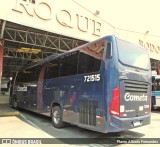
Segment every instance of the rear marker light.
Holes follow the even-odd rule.
[[[113,88],[112,95],[112,100],[109,106],[109,113],[115,116],[119,117],[120,115],[120,88],[115,88],[114,90]]]
[[[125,110],[125,109],[124,105],[121,105],[120,108],[120,112],[124,112]]]

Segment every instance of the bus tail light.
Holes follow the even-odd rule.
[[[112,95],[112,100],[109,106],[109,113],[115,116],[119,117],[120,113],[120,88],[115,88],[114,90],[113,88]]]

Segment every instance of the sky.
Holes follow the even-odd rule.
[[[153,35],[160,36],[160,0],[73,0],[85,7],[94,13],[97,9],[100,12],[98,17],[100,17],[117,28],[139,32],[144,33],[149,30],[148,34]]]

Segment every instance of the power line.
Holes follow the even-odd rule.
[[[144,33],[131,30],[124,29],[120,28],[116,28],[115,26],[115,29],[124,31],[129,32],[135,33],[143,35],[146,35],[146,32]],[[157,35],[147,34],[147,36],[160,37],[159,35]]]
[[[80,4],[73,0],[72,1],[78,5],[83,8],[89,12],[94,15],[95,14],[88,9]],[[114,28],[116,27],[112,25],[102,18],[98,16],[96,16],[106,23],[112,27]]]

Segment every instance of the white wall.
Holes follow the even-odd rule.
[[[87,41],[91,41],[107,35],[115,35],[121,38],[137,44],[148,49],[151,58],[155,59],[160,60],[160,43],[158,38],[146,35],[130,32],[123,31],[116,29],[112,26],[108,24],[97,16],[93,14],[95,12],[90,12],[84,8],[79,6],[71,0],[36,0],[35,4],[30,2],[30,0],[0,0],[0,19],[1,19],[36,28],[63,35],[83,40]]]

